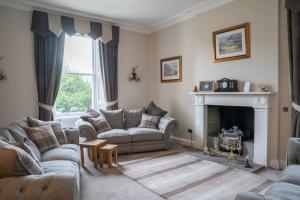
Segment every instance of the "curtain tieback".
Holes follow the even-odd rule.
[[[39,102],[38,104],[39,106],[40,107],[49,111],[52,111],[53,110],[53,106],[50,106]]]
[[[300,112],[300,105],[296,104],[297,103],[292,102],[292,107],[298,112]]]
[[[117,100],[110,102],[106,102],[106,106],[112,106],[118,103],[118,100]]]

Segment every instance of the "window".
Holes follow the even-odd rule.
[[[95,43],[92,39],[88,37],[76,36],[71,37],[66,35],[65,38],[65,44],[64,53],[63,68],[58,95],[55,104],[55,118],[62,118],[68,116],[78,116],[83,112],[89,107],[97,109],[104,103],[103,98],[102,83],[100,73],[98,67],[95,67]]]

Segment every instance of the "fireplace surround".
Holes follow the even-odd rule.
[[[208,133],[208,106],[228,106],[249,107],[253,108],[254,112],[254,141],[253,162],[264,166],[268,166],[269,156],[269,141],[270,119],[271,103],[270,92],[195,92],[189,93],[194,96],[195,114],[195,123],[194,140],[193,144],[194,148],[203,149],[207,145]]]

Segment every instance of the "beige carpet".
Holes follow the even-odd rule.
[[[146,157],[131,159],[128,158],[118,164],[121,164],[117,169],[126,176],[152,191],[163,198],[173,200],[216,200],[220,199],[225,200],[233,200],[238,192],[247,191],[252,191],[262,193],[274,182],[258,175],[205,160],[200,160],[193,156],[180,152],[160,152]]]

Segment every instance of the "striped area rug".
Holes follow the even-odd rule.
[[[125,175],[139,183],[162,197],[166,199],[173,200],[233,200],[239,192],[250,191],[262,193],[273,183],[273,181],[245,171],[233,168],[205,160],[200,160],[193,156],[187,154],[175,152],[165,154],[161,154],[129,161],[121,162],[119,163],[120,165],[117,169]]]

